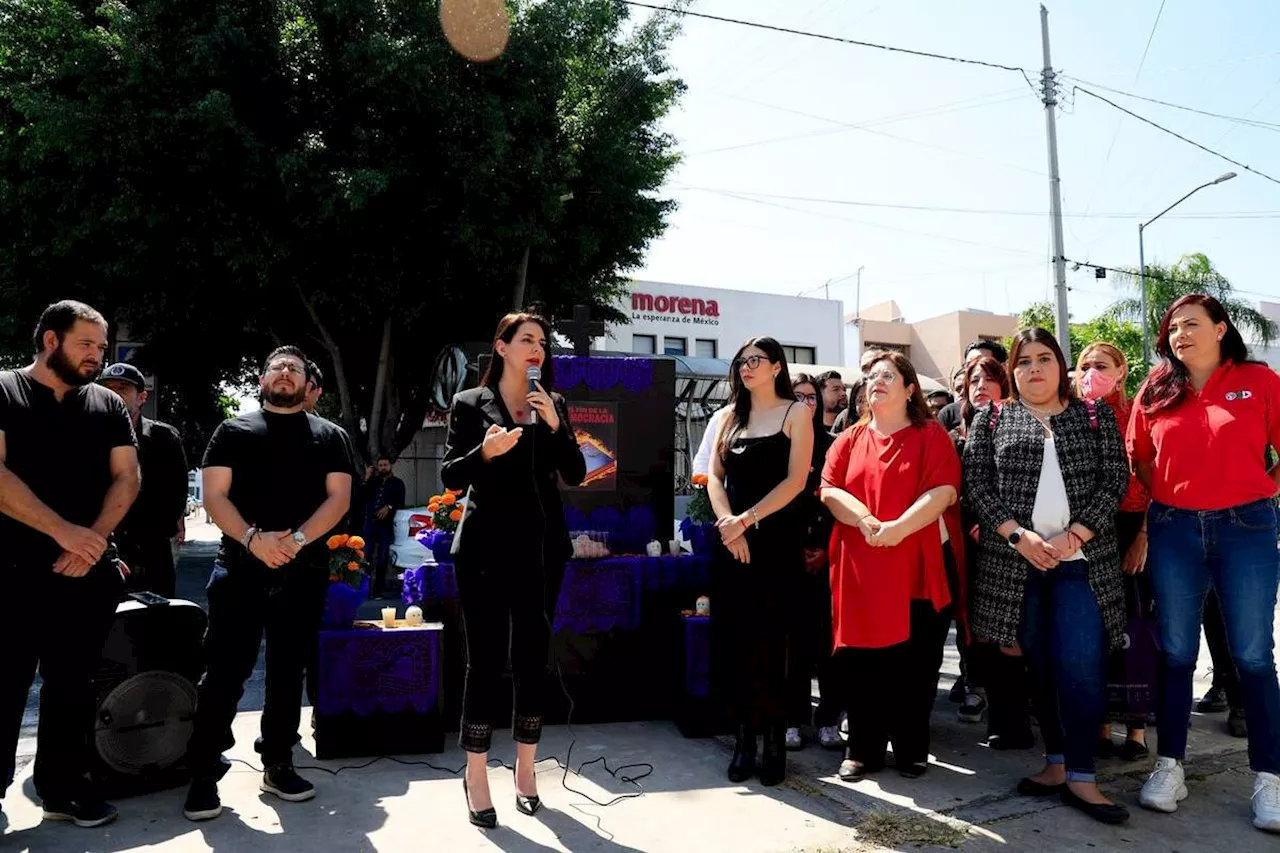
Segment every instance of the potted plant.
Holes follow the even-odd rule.
[[[418,541],[430,550],[437,564],[452,562],[451,552],[455,534],[464,512],[465,506],[461,491],[447,490],[443,494],[430,497],[427,508],[430,518],[425,528],[418,536]]]
[[[707,491],[707,476],[703,474],[695,474],[692,478],[693,493],[687,508],[687,516],[681,523],[681,534],[690,542],[693,552],[698,555],[709,554],[716,541],[715,524],[715,516]]]
[[[368,598],[369,580],[365,570],[367,565],[363,537],[337,534],[330,537],[326,542],[329,552],[329,580],[323,622],[324,627],[330,629],[342,629],[351,627],[361,604]]]

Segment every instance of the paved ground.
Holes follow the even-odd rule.
[[[548,807],[534,820],[514,812],[510,771],[493,769],[491,778],[502,827],[486,834],[466,824],[460,785],[448,771],[463,764],[456,746],[437,757],[406,756],[404,765],[387,761],[330,775],[348,762],[315,762],[310,754],[298,754],[298,763],[318,786],[319,798],[307,804],[285,804],[259,793],[257,772],[239,763],[221,786],[228,813],[210,824],[192,825],[181,817],[181,790],[121,801],[122,820],[102,831],[41,824],[26,771],[5,803],[9,825],[0,849],[40,851],[254,851],[258,853],[415,850],[604,853],[699,850],[744,853],[823,853],[961,845],[974,853],[989,851],[1121,849],[1139,852],[1263,850],[1280,843],[1249,826],[1251,782],[1243,742],[1226,736],[1223,715],[1194,717],[1188,773],[1193,795],[1174,816],[1155,815],[1136,808],[1136,796],[1147,765],[1103,764],[1105,789],[1132,807],[1133,820],[1123,829],[1102,828],[1054,800],[1036,801],[1015,795],[1016,779],[1040,765],[1034,753],[1000,754],[980,746],[981,728],[957,722],[953,707],[941,697],[934,718],[934,766],[926,778],[910,782],[892,773],[852,786],[833,777],[840,755],[811,748],[791,756],[789,781],[778,789],[730,785],[723,776],[730,744],[715,740],[684,740],[670,724],[660,722],[576,727],[573,765],[604,755],[612,767],[644,760],[655,765],[642,796],[604,809],[587,798],[603,801],[632,790],[594,766],[562,785],[562,772],[544,763],[538,785]],[[195,529],[180,566],[179,592],[198,602],[214,547],[209,532]],[[252,763],[262,686],[260,664],[243,703],[233,757]],[[572,734],[562,726],[547,730],[543,753],[564,757]],[[949,647],[944,690],[956,671],[954,649]],[[511,762],[511,746],[499,741],[494,757]],[[308,736],[301,749],[314,750]]]

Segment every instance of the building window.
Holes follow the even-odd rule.
[[[639,354],[649,354],[651,355],[656,353],[656,336],[651,335],[633,334],[633,352]]]
[[[687,338],[679,337],[669,337],[664,337],[664,346],[663,350],[664,354],[669,355],[683,356],[687,354]]]
[[[702,358],[717,358],[717,340],[696,339],[695,344],[695,356]]]
[[[782,348],[785,356],[789,364],[800,364],[811,365],[816,364],[816,350],[814,347],[796,346],[783,346]]]

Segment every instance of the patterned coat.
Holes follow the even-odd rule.
[[[979,520],[980,534],[970,615],[973,634],[1006,647],[1016,643],[1022,619],[1027,572],[1037,570],[995,531],[1011,518],[1026,529],[1033,529],[1031,522],[1043,459],[1045,433],[1038,420],[1017,401],[1001,406],[994,431],[991,427],[992,406],[979,411],[969,429],[964,455],[963,499]],[[1066,488],[1073,523],[1079,523],[1096,534],[1084,547],[1090,585],[1100,606],[1112,650],[1119,647],[1126,622],[1124,591],[1114,521],[1118,505],[1128,486],[1129,468],[1114,412],[1103,402],[1096,403],[1096,426],[1091,423],[1089,406],[1073,400],[1062,414],[1051,418],[1055,447]]]

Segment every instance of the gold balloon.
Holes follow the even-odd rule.
[[[441,24],[446,38],[458,54],[473,62],[488,62],[500,57],[508,45],[510,34],[510,23],[504,0],[441,0],[440,9]]]

